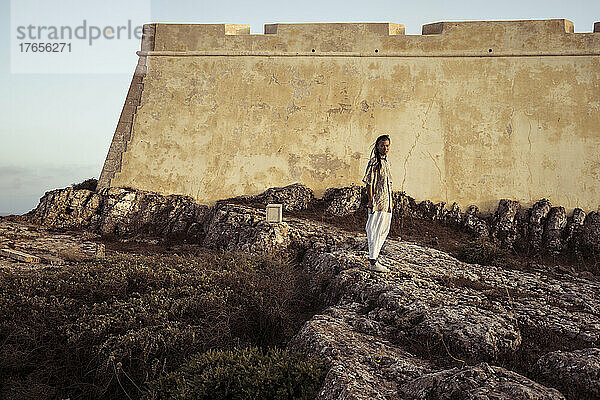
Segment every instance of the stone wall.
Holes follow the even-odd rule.
[[[348,24],[267,24],[263,35],[249,34],[249,27],[241,25],[146,24],[139,62],[99,183],[99,187],[129,187],[162,193],[188,195],[207,205],[220,198],[261,193],[267,188],[299,182],[313,188],[320,197],[326,188],[360,184],[374,139],[385,132],[392,137],[391,159],[395,190],[410,192],[416,198],[467,206],[475,203],[482,211],[494,211],[499,199],[510,198],[527,206],[544,197],[570,211],[578,207],[588,211],[600,206],[600,32],[574,33],[572,22],[564,20],[496,22],[442,22],[423,26],[423,35],[405,35],[403,25],[382,23]]]

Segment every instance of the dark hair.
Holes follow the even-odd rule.
[[[379,170],[381,166],[381,157],[378,150],[378,144],[382,141],[386,140],[390,142],[391,145],[391,142],[390,137],[387,135],[380,135],[376,140],[373,146],[373,148],[371,152],[371,159],[373,156],[377,158],[376,167]]]

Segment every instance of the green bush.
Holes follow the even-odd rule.
[[[326,366],[320,361],[313,359],[305,360],[278,349],[270,349],[266,353],[254,346],[230,351],[212,350],[194,356],[176,371],[151,383],[146,399],[151,400],[167,399],[178,400],[194,399],[199,400],[238,400],[259,399],[263,400],[278,399],[314,399],[327,371]]]
[[[233,253],[208,253],[201,257],[123,255],[107,259],[82,262],[71,266],[26,272],[0,271],[0,398],[27,398],[29,392],[36,391],[30,398],[137,398],[143,393],[145,383],[174,370],[193,354],[216,348],[228,349],[240,345],[276,346],[284,344],[316,310],[317,305],[304,294],[304,276],[297,266],[284,259]]]

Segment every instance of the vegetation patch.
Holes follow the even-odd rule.
[[[523,262],[519,260],[509,251],[500,247],[495,243],[485,238],[474,239],[457,248],[457,258],[464,262],[485,265],[495,265],[503,268],[512,269],[523,269]]]
[[[177,400],[192,399],[202,400],[291,399],[314,399],[327,371],[327,366],[319,360],[306,360],[278,349],[263,351],[256,347],[229,350],[212,350],[193,356],[190,360],[175,371],[151,383],[151,388],[146,398],[150,400],[169,399]]]
[[[225,350],[255,345],[267,349],[285,345],[302,324],[319,309],[319,304],[304,292],[305,278],[297,265],[286,259],[235,253],[205,253],[201,256],[154,255],[150,256],[120,255],[102,260],[84,261],[66,267],[25,272],[0,271],[0,398],[12,399],[33,398],[39,399],[50,398],[90,399],[101,398],[142,398],[148,389],[147,383],[175,371],[194,354],[203,354],[212,349]]]

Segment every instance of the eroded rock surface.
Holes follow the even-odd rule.
[[[588,399],[596,399],[600,398],[600,348],[588,348],[571,352],[565,351],[557,351],[549,353],[540,358],[535,366],[536,371],[544,382],[551,382],[559,387],[568,395],[573,398]]]
[[[52,266],[59,266],[69,262],[105,257],[105,245],[98,242],[99,235],[88,232],[71,232],[67,233],[51,232],[46,228],[23,222],[15,222],[0,218],[0,248],[7,248],[23,252],[41,258],[39,263],[23,262],[0,255],[0,269],[27,270]]]
[[[284,211],[294,211],[306,209],[314,198],[313,190],[301,184],[296,183],[288,186],[276,188],[270,188],[261,194],[254,196],[241,196],[236,199],[250,201],[266,205],[270,203],[275,203],[282,204]]]
[[[567,346],[596,346],[600,338],[600,310],[596,295],[600,288],[597,282],[566,275],[560,279],[547,276],[542,272],[524,272],[464,263],[441,251],[388,239],[380,260],[392,271],[383,275],[367,270],[367,255],[364,236],[296,218],[287,218],[278,235],[259,234],[261,241],[273,239],[279,247],[304,248],[302,266],[311,278],[307,290],[317,294],[328,308],[308,322],[289,345],[291,349],[321,356],[332,364],[319,399],[349,398],[353,399],[448,398],[445,387],[453,394],[462,391],[472,398],[504,398],[561,399],[563,394],[524,375],[531,373],[524,365],[522,372],[511,371],[493,364],[516,358],[535,347],[536,335],[551,335]],[[249,230],[269,231],[264,225],[245,222],[235,216],[246,212],[243,207],[227,207],[229,231],[238,232]],[[210,240],[232,249],[247,249],[247,243],[221,230],[224,234],[211,236]],[[444,360],[446,364],[429,360],[432,353]],[[376,361],[377,356],[386,361],[382,364]]]
[[[600,254],[600,213],[596,212],[590,212],[586,217],[581,230],[582,241],[585,247],[591,250],[596,254]]]
[[[164,238],[173,237],[182,237],[196,238],[202,235],[203,220],[208,210],[207,206],[195,203],[190,197],[174,195],[165,196],[152,192],[121,188],[106,188],[97,193],[85,189],[77,190],[66,188],[47,192],[41,199],[37,208],[28,213],[29,220],[34,223],[58,229],[85,229],[104,235],[114,235],[122,237],[142,235],[156,235]]]
[[[360,207],[363,200],[363,187],[355,186],[350,187],[340,188],[332,188],[327,190],[324,194],[322,199],[327,205],[324,214],[329,217],[344,216],[349,215],[357,211]]]
[[[328,361],[331,365],[318,399],[513,399],[520,398],[539,399],[586,398],[589,388],[598,388],[598,381],[595,349],[600,345],[600,282],[572,274],[551,273],[547,270],[525,272],[462,262],[444,252],[388,238],[379,260],[392,271],[383,274],[368,271],[366,236],[362,233],[350,232],[319,222],[285,216],[281,224],[266,224],[264,211],[252,205],[223,201],[211,208],[195,206],[182,197],[175,203],[122,189],[112,189],[110,193],[71,191],[47,194],[32,216],[38,222],[58,226],[81,226],[100,233],[134,234],[134,228],[166,236],[172,232],[183,232],[205,247],[250,252],[289,253],[294,255],[310,278],[306,290],[319,296],[325,308],[323,312],[309,320],[289,344],[290,349],[318,356]],[[416,202],[406,195],[395,193],[394,213],[436,219],[460,226],[478,236],[488,236],[509,246],[530,237],[533,247],[565,248],[570,242],[593,249],[598,244],[598,213],[565,215],[564,211],[542,200],[526,211],[513,201],[503,201],[492,220],[486,220],[474,206],[463,212],[455,204],[447,211],[442,203]],[[261,201],[287,202],[288,208],[303,207],[311,194],[296,187],[283,192],[276,190],[260,197]],[[329,205],[337,198],[352,200],[338,209],[356,208],[358,190],[331,191]],[[290,193],[296,193],[300,199],[297,203]]]
[[[96,192],[66,188],[47,192],[41,199],[37,208],[28,213],[30,221],[57,229],[88,229],[104,235],[110,234],[121,237],[132,236],[143,234],[197,241],[206,233],[205,225],[212,208],[195,203],[190,197],[174,195],[163,196],[156,193],[125,188],[109,188]],[[418,203],[403,192],[393,192],[393,214],[395,218],[406,217],[437,221],[468,232],[479,238],[488,238],[504,248],[511,249],[517,247],[527,251],[548,251],[554,254],[569,252],[588,257],[600,255],[600,214],[592,212],[587,215],[581,209],[575,209],[570,218],[563,207],[553,206],[544,198],[527,209],[514,200],[502,199],[493,215],[483,215],[476,206],[470,206],[463,212],[455,202],[447,209],[445,203],[434,203],[428,200]],[[217,202],[217,204],[238,203],[264,206],[270,203],[281,203],[286,212],[304,210],[319,202],[325,205],[323,216],[328,217],[341,217],[364,211],[368,200],[363,187],[357,186],[327,189],[322,199],[315,199],[312,190],[301,184],[294,184],[283,187],[271,188],[256,196],[244,196]]]
[[[486,363],[460,369],[456,368],[428,374],[416,379],[401,387],[402,398],[418,400],[437,399],[443,400],[466,399],[488,399],[507,400],[520,399],[545,400],[564,399],[563,395],[555,389],[544,387],[531,380],[513,372],[497,366],[491,366]]]

